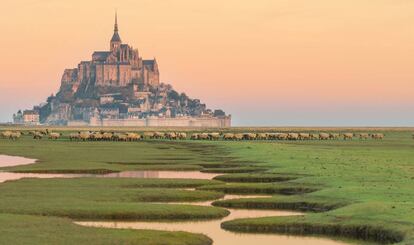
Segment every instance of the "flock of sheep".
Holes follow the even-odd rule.
[[[337,140],[341,139],[346,140],[351,140],[357,137],[362,140],[366,140],[370,138],[378,140],[382,140],[384,137],[384,133],[375,133],[371,134],[367,133],[361,133],[357,134],[351,133],[281,133],[225,133],[213,132],[211,133],[192,133],[189,138],[193,140],[230,140],[234,141],[251,140]],[[86,132],[69,133],[68,138],[72,141],[137,141],[145,139],[157,139],[180,140],[184,140],[188,139],[187,133],[183,132],[146,132],[142,134],[136,133],[122,133],[99,131],[84,131]],[[32,131],[27,133],[35,139],[50,138],[48,139],[56,140],[62,137],[62,133],[51,132],[47,129],[42,130]],[[7,139],[16,140],[20,138],[23,132],[17,131],[3,131],[0,137]]]

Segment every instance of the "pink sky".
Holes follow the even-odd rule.
[[[89,60],[93,51],[108,49],[113,27],[114,8],[118,9],[120,34],[123,41],[137,48],[144,58],[156,57],[160,68],[162,81],[171,83],[176,89],[205,102],[210,108],[221,108],[233,115],[235,124],[242,125],[414,125],[414,68],[414,2],[409,0],[300,0],[218,1],[167,0],[159,1],[142,0],[106,1],[68,1],[34,0],[21,1],[3,0],[0,21],[1,38],[0,45],[0,121],[10,121],[12,113],[18,109],[28,108],[45,100],[47,96],[57,91],[64,68],[76,67],[80,60]]]

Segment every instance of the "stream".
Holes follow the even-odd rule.
[[[112,221],[76,221],[75,223],[82,226],[112,228],[123,229],[144,229],[174,231],[183,231],[195,233],[202,233],[207,235],[214,241],[214,245],[227,245],[231,244],[244,245],[250,245],[254,244],[263,245],[272,245],[276,244],[293,245],[348,245],[348,243],[333,240],[325,238],[315,237],[294,236],[274,234],[263,234],[239,233],[227,231],[220,228],[221,223],[225,221],[241,218],[251,218],[275,216],[282,216],[303,215],[303,213],[273,210],[229,209],[230,215],[221,219],[200,221],[180,221],[162,222],[144,221],[134,222]],[[127,178],[175,178],[198,179],[211,179],[220,174],[203,173],[196,171],[128,171],[103,175],[81,174],[52,174],[30,173],[22,173],[0,172],[0,183],[11,180],[15,180],[23,178],[65,178],[88,177]],[[36,163],[36,159],[30,159],[22,157],[0,155],[0,167],[23,165]],[[269,196],[233,195],[225,195],[221,200],[244,198],[271,197]],[[175,202],[170,204],[183,204],[192,205],[211,206],[213,201],[203,201],[201,202]]]

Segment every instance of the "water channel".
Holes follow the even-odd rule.
[[[273,234],[263,234],[237,233],[224,230],[220,228],[220,224],[225,221],[241,218],[251,218],[275,216],[280,216],[303,215],[302,213],[285,211],[267,210],[227,209],[230,211],[230,215],[221,219],[202,221],[187,221],[155,222],[147,221],[143,222],[99,221],[90,221],[74,222],[77,224],[84,226],[125,229],[146,229],[172,231],[185,231],[195,233],[203,233],[213,239],[215,245],[227,245],[231,244],[244,245],[258,244],[259,245],[272,245],[276,244],[293,245],[344,245],[349,244],[325,238],[313,237],[293,236]],[[129,178],[170,178],[203,179],[211,179],[220,174],[203,173],[196,171],[124,171],[126,172],[113,173],[102,175],[80,174],[57,174],[23,173],[0,172],[0,183],[10,180],[15,180],[23,178],[64,178],[87,177]],[[23,165],[35,163],[36,159],[31,159],[13,156],[0,155],[0,167]],[[268,197],[266,196],[226,195],[221,199],[234,199],[243,198]],[[201,202],[197,202],[173,203],[179,204],[211,206],[212,201],[205,201]]]

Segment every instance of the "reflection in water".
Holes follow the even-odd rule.
[[[202,173],[198,171],[125,171],[123,172],[106,174],[101,177],[106,177],[129,178],[165,178],[186,179],[211,179],[220,174],[208,173]]]
[[[297,245],[309,244],[312,245],[346,245],[346,243],[321,238],[307,237],[292,236],[273,234],[262,234],[240,233],[236,233],[224,230],[220,228],[221,223],[225,221],[242,218],[253,218],[277,216],[283,216],[302,215],[302,213],[285,211],[263,210],[229,209],[231,215],[218,220],[197,221],[161,222],[106,222],[74,222],[80,225],[86,226],[111,228],[130,229],[146,229],[172,231],[185,231],[195,233],[203,233],[213,239],[215,245],[225,245],[229,244],[246,245],[256,244],[261,245],[272,245],[276,244]],[[241,198],[261,198],[270,196],[252,196],[230,195],[225,195],[221,200]],[[211,201],[206,202],[178,203],[173,204],[189,204],[196,205],[211,206]]]
[[[223,230],[220,227],[221,222],[234,219],[243,218],[249,218],[275,216],[279,216],[302,215],[299,213],[282,211],[229,209],[230,215],[220,220],[198,221],[176,222],[75,222],[78,224],[86,226],[117,228],[146,229],[176,231],[184,231],[196,233],[204,233],[214,240],[214,245],[226,245],[230,244],[245,245],[257,244],[264,245],[284,244],[291,245],[313,244],[322,245],[340,245],[345,243],[325,239],[304,237],[278,235],[274,234],[249,234],[235,233]],[[127,171],[123,172],[102,175],[80,174],[49,174],[27,173],[20,173],[0,172],[0,183],[9,180],[14,180],[24,178],[64,178],[87,177],[103,177],[126,178],[164,178],[197,179],[211,179],[220,174],[204,173],[196,171]],[[0,155],[0,167],[23,165],[35,163],[36,160],[20,157]],[[224,199],[267,197],[268,196],[253,196],[225,195]],[[212,201],[204,201],[206,202],[180,203],[178,204],[185,204],[211,206]]]
[[[31,164],[36,162],[36,159],[32,159],[21,157],[16,156],[0,155],[0,167],[5,167],[14,166]]]
[[[224,221],[240,218],[249,218],[275,216],[280,216],[301,215],[298,213],[281,211],[259,210],[252,210],[230,209],[231,213],[229,216],[219,220],[178,222],[75,222],[78,224],[86,226],[111,228],[134,229],[147,229],[173,231],[185,231],[195,233],[203,233],[213,239],[215,245],[226,245],[230,244],[245,245],[250,245],[254,244],[263,245],[273,245],[277,244],[292,245],[310,245],[314,244],[321,245],[346,245],[343,243],[327,239],[308,237],[289,236],[273,234],[264,234],[236,233],[224,230],[220,228],[220,224]]]

